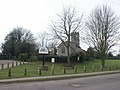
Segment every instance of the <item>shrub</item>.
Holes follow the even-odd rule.
[[[19,60],[23,61],[27,61],[28,57],[28,54],[26,53],[21,53],[18,57]]]
[[[30,61],[38,61],[38,56],[31,56],[30,59]]]
[[[52,55],[46,55],[45,57],[45,61],[51,62],[51,58],[55,58],[55,62],[62,63],[66,63],[67,61],[67,57],[66,56],[62,56]]]

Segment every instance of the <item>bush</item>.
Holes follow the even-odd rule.
[[[51,62],[51,58],[55,58],[55,62],[62,63],[67,63],[67,56],[63,56],[51,55],[44,55],[44,58],[45,62]],[[83,52],[79,52],[79,53],[75,55],[71,55],[70,58],[71,63],[75,63],[78,62],[77,57],[79,57],[79,62],[82,62],[88,60],[88,58],[87,54]],[[38,58],[39,61],[42,61],[43,59],[43,55],[39,55]]]
[[[45,61],[51,62],[51,58],[55,58],[55,62],[62,63],[66,63],[67,61],[67,57],[66,56],[62,56],[52,55],[46,55],[45,57]]]
[[[18,57],[19,60],[23,61],[27,61],[28,57],[28,54],[26,53],[21,53]]]
[[[38,61],[38,56],[31,56],[30,59],[30,61]]]

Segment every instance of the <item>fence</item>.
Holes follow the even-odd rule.
[[[31,69],[33,70],[25,68],[19,69],[15,70],[17,69],[11,68],[12,66],[19,65],[20,65],[20,63],[18,64],[17,62],[15,63],[13,64],[15,65],[11,64],[11,67],[10,67],[10,64],[7,64],[7,68],[9,69],[3,70],[5,69],[1,70],[0,71],[0,79],[5,78],[14,78],[19,77],[38,76],[53,75],[68,74],[81,73],[96,72],[105,71],[120,70],[120,66],[117,65],[113,66],[105,66],[104,69],[101,65],[99,66],[93,66],[95,65],[89,66],[83,66],[79,67],[75,66],[76,67],[72,68],[61,67],[59,72],[56,68],[51,67],[50,66],[48,71],[42,71],[41,68],[35,69]],[[5,65],[1,66],[4,67],[4,66]],[[22,62],[21,64],[23,64]]]
[[[5,69],[7,68],[8,70],[8,68],[20,65],[24,64],[26,62],[23,62],[19,61],[21,62],[15,61],[11,62],[5,63],[0,64],[0,70]]]

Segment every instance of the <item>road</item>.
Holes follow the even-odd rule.
[[[120,74],[114,74],[112,75],[96,76],[92,77],[88,77],[80,78],[65,80],[47,81],[43,82],[36,82],[22,83],[6,84],[0,84],[0,90],[120,90]]]

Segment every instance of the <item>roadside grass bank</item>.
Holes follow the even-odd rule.
[[[88,73],[94,72],[109,71],[120,70],[120,60],[106,60],[106,64],[105,69],[104,67],[102,71],[101,67],[100,60],[96,60],[92,61],[86,61],[81,63],[77,63],[74,68],[75,69],[65,69],[61,66],[64,65],[60,63],[56,63],[55,62],[53,71],[50,70],[52,70],[51,66],[52,68],[52,64],[49,62],[47,62],[44,64],[48,66],[48,71],[42,71],[40,70],[40,66],[42,66],[42,62],[36,62],[26,63],[19,66],[12,67],[8,69],[6,69],[0,70],[0,79],[4,79],[19,78],[33,77],[44,76],[48,76],[63,75],[77,74]],[[50,72],[54,72],[55,73],[52,73]]]
[[[63,80],[68,79],[79,78],[86,77],[90,77],[103,75],[107,75],[111,74],[109,75],[114,74],[120,73],[120,70],[116,70],[118,71],[108,71],[100,72],[88,73],[76,74],[62,75],[51,76],[37,77],[25,77],[27,78],[23,77],[25,78],[20,78],[8,79],[4,79],[0,80],[0,84],[4,84],[17,83],[22,83],[25,82],[23,83],[27,82],[25,83],[30,82],[38,82],[36,81],[40,82],[45,81],[60,80],[65,79]]]

